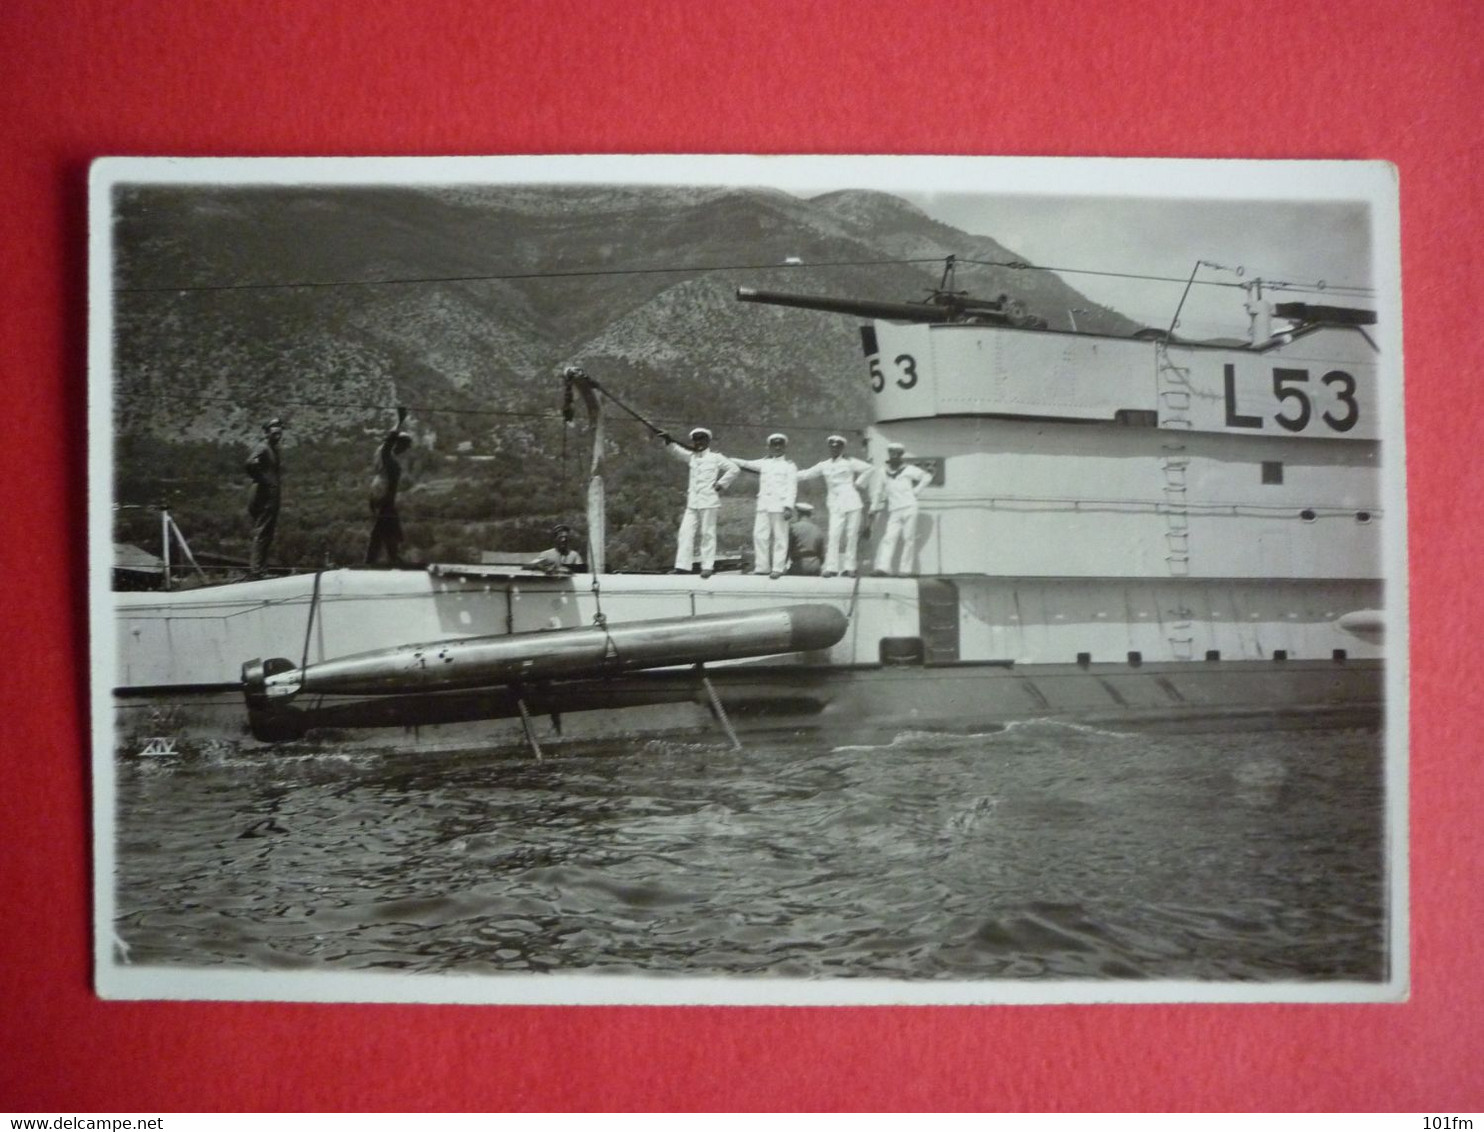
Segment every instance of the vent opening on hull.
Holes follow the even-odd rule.
[[[923,657],[922,662],[931,665],[944,665],[956,663],[960,658],[959,622],[960,616],[958,587],[949,579],[921,579],[918,584],[919,598],[919,612]]]
[[[1281,649],[1273,651],[1272,658],[1274,662],[1283,662],[1289,660],[1289,654],[1287,650]]]
[[[885,637],[880,639],[879,646],[880,663],[885,666],[923,665],[925,652],[921,637]]]
[[[1138,651],[1129,651],[1127,657],[1129,666],[1134,667],[1138,667],[1142,665],[1142,653]]]
[[[1081,667],[1086,668],[1090,667],[1091,661],[1091,654],[1088,652],[1078,652],[1076,660],[1077,664]]]
[[[1219,662],[1221,658],[1220,650],[1211,649],[1213,650],[1207,650],[1205,654],[1205,660],[1208,662]]]
[[[1332,651],[1332,660],[1338,664],[1342,664],[1346,662],[1348,655],[1347,650],[1342,648],[1337,648]]]

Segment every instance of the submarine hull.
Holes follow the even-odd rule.
[[[816,733],[840,743],[902,730],[980,731],[1027,719],[1059,719],[1113,726],[1232,730],[1327,726],[1376,726],[1381,721],[1385,674],[1381,661],[1292,661],[1282,664],[1238,661],[1211,665],[1149,664],[1137,670],[1115,664],[1033,666],[960,665],[945,669],[910,665],[848,670],[824,667],[801,669],[767,662],[708,670],[708,678],[738,733]],[[503,687],[413,695],[313,695],[244,718],[240,690],[122,696],[117,702],[120,754],[139,754],[156,735],[168,731],[188,753],[251,742],[323,741],[345,750],[525,749],[515,689]],[[601,680],[543,683],[524,689],[525,703],[544,737],[610,742],[667,735],[721,734],[707,695],[693,670],[639,671]]]
[[[117,750],[126,756],[170,746],[202,752],[300,736],[350,749],[406,751],[523,745],[519,699],[532,717],[559,716],[562,737],[599,740],[705,731],[718,726],[692,652],[637,652],[624,635],[636,625],[657,648],[676,622],[691,627],[682,647],[705,647],[706,676],[738,732],[823,729],[834,737],[883,728],[975,729],[1018,719],[1309,719],[1374,721],[1384,697],[1385,669],[1380,646],[1339,623],[1344,611],[1378,609],[1380,593],[1369,581],[1299,581],[931,578],[760,578],[718,575],[702,587],[691,576],[605,575],[600,603],[586,578],[515,577],[492,568],[460,567],[429,571],[344,570],[166,594],[120,594],[120,650],[112,684]],[[512,683],[432,687],[416,678],[382,683],[385,671],[357,685],[348,673],[447,644],[468,645],[473,656],[497,642],[547,658],[540,668],[502,670]],[[849,627],[829,648],[809,649],[831,613],[794,620],[778,611],[796,606],[827,606]],[[630,660],[644,657],[673,667],[624,670],[596,646],[605,634],[592,625],[600,611]],[[724,627],[741,625],[760,653],[717,661]],[[308,654],[304,674],[291,661],[265,662],[257,686],[243,687],[244,658]]]

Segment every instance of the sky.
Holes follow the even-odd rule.
[[[989,236],[1036,265],[1167,276],[1179,282],[1155,283],[1066,272],[1063,280],[1091,298],[1149,326],[1168,327],[1197,259],[1244,271],[1201,268],[1196,279],[1232,283],[1262,279],[1334,286],[1369,286],[1372,282],[1369,206],[1358,202],[1252,201],[949,193],[901,193],[933,217],[968,232]],[[1191,337],[1245,334],[1248,324],[1243,291],[1197,283],[1181,312],[1181,334]],[[1375,308],[1374,294],[1321,293],[1308,290],[1267,295],[1276,301],[1305,301]]]

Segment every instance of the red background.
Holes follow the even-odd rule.
[[[1480,682],[1479,499],[1483,488],[1480,175],[1484,14],[1468,0],[1298,3],[852,2],[508,2],[7,0],[0,4],[0,367],[7,391],[0,458],[4,692],[0,724],[0,1046],[0,1110],[707,1108],[1268,1109],[1478,1111],[1484,1107]],[[1412,636],[1412,1000],[1404,1005],[820,1009],[510,1008],[100,1002],[91,994],[85,582],[85,173],[96,155],[432,155],[552,152],[908,153],[1387,159],[1399,165],[1402,189]]]

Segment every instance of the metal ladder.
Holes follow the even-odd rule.
[[[1190,531],[1187,487],[1189,463],[1186,444],[1172,439],[1161,440],[1164,502],[1158,507],[1165,520],[1166,566],[1171,577],[1188,577],[1190,573]],[[1168,357],[1167,345],[1162,343],[1157,347],[1157,374],[1161,429],[1189,429],[1193,427],[1189,414],[1193,392],[1190,386],[1188,368],[1174,365]],[[1167,623],[1167,637],[1174,660],[1191,660],[1194,653],[1192,611],[1182,604],[1170,612],[1175,619]]]
[[[1188,576],[1190,559],[1187,477],[1189,461],[1185,444],[1171,439],[1161,441],[1164,501],[1159,508],[1165,522],[1164,536],[1167,544],[1166,565],[1171,576]],[[1162,344],[1157,349],[1157,371],[1160,412],[1159,426],[1163,429],[1192,429],[1189,413],[1192,396],[1187,368],[1176,366],[1169,360],[1166,346]]]

